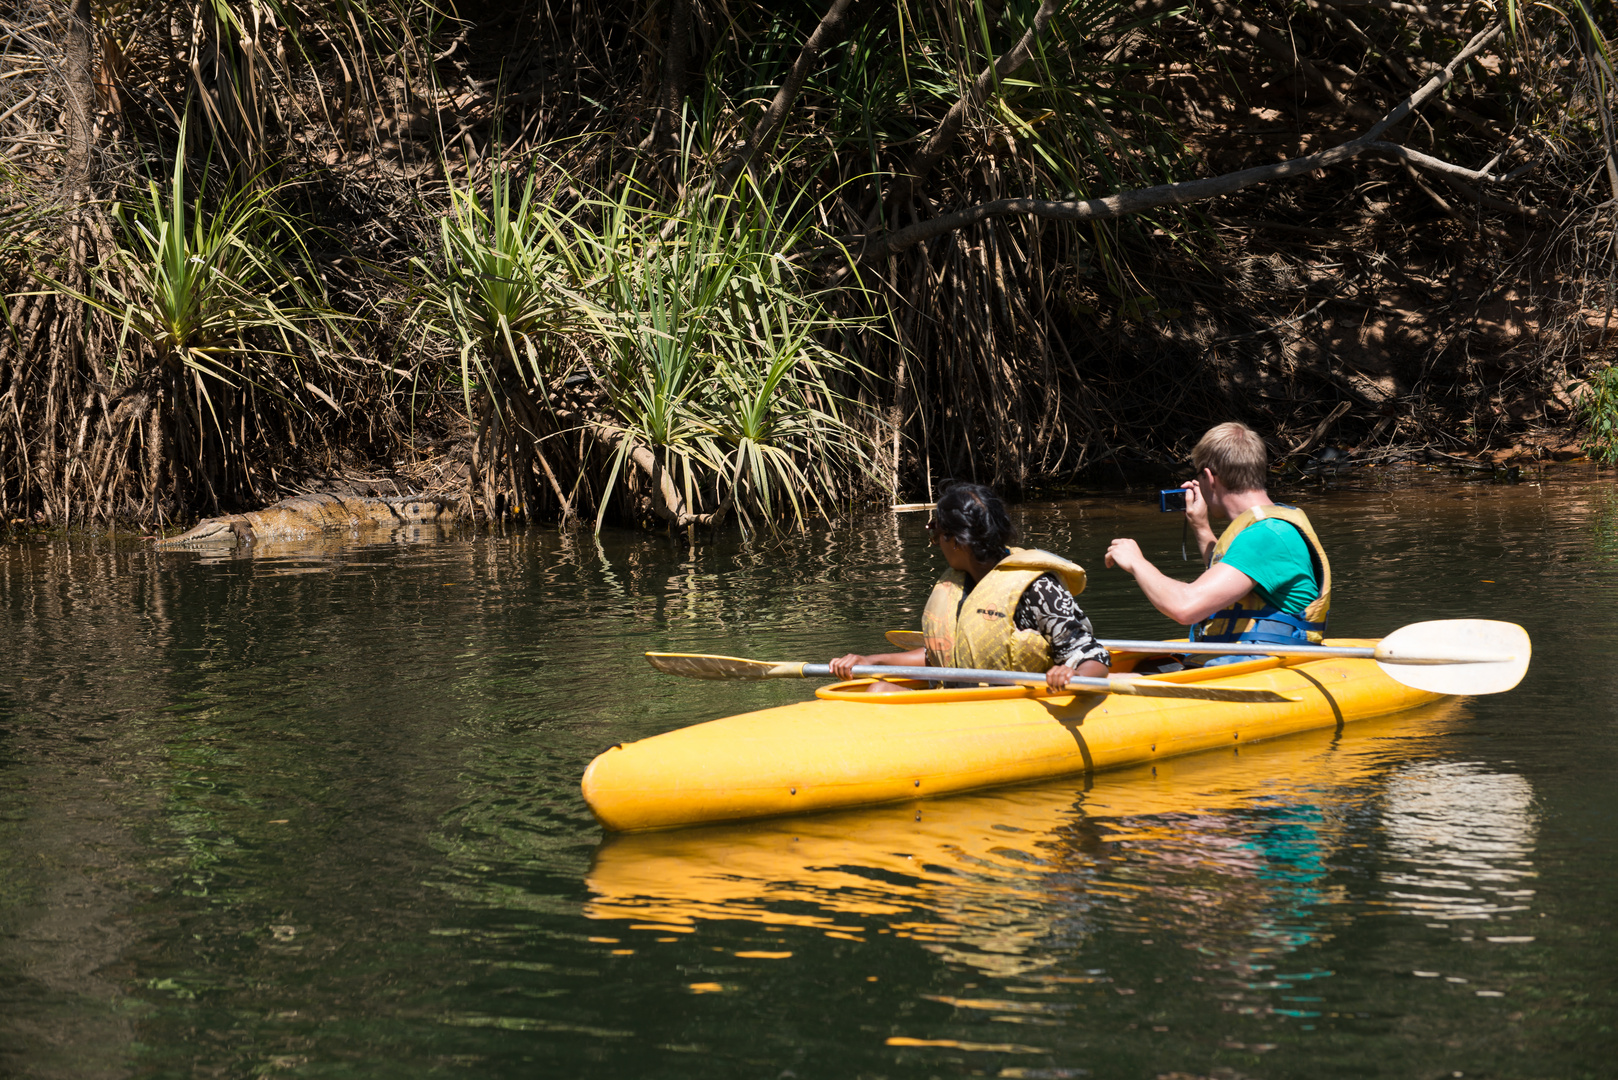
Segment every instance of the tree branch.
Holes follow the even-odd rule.
[[[1056,220],[1082,221],[1114,219],[1161,207],[1211,200],[1259,183],[1300,176],[1344,162],[1368,151],[1393,148],[1394,156],[1445,165],[1447,169],[1479,179],[1496,181],[1509,178],[1468,171],[1382,140],[1381,135],[1428,101],[1453,79],[1455,71],[1503,32],[1504,24],[1497,24],[1477,34],[1455,58],[1362,135],[1346,143],[1313,154],[1209,178],[1154,186],[1087,200],[1000,199],[970,207],[895,230],[884,235],[844,238],[838,242],[859,263],[877,262],[914,245],[992,217],[1021,213]]]
[[[1502,183],[1511,181],[1531,170],[1535,165],[1531,162],[1521,166],[1509,173],[1497,174],[1484,170],[1472,170],[1431,156],[1403,145],[1384,141],[1376,141],[1367,145],[1366,149],[1392,157],[1453,178],[1478,182]],[[1539,212],[1524,207],[1516,209],[1534,214]]]
[[[1327,0],[1305,0],[1307,6],[1323,15],[1329,20],[1341,23],[1370,54],[1379,52],[1365,32],[1335,4]],[[1478,114],[1441,99],[1434,104],[1447,115],[1469,124],[1490,138],[1505,138],[1504,133],[1494,124]],[[1405,59],[1383,51],[1381,60],[1407,88],[1418,84],[1418,76]]]
[[[656,515],[677,528],[685,528],[692,525],[710,526],[721,523],[729,509],[730,499],[726,498],[715,511],[704,513],[691,513],[674,477],[664,468],[652,450],[623,429],[605,420],[593,420],[588,425],[590,433],[604,444],[613,447],[628,442],[627,456],[632,465],[643,475],[657,493],[649,499],[651,508]]]
[[[1028,28],[1016,44],[982,72],[951,108],[922,147],[912,158],[890,201],[905,202],[916,184],[926,177],[947,152],[962,128],[969,110],[981,104],[994,86],[1017,71],[1030,57],[1034,41],[1045,31],[1062,0],[1043,0]]]
[[[698,202],[717,189],[728,188],[743,171],[750,167],[763,147],[774,135],[802,88],[812,65],[821,53],[841,31],[842,25],[853,0],[835,0],[810,36],[770,105],[754,127],[743,146],[697,193]]]

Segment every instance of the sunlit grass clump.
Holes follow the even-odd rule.
[[[108,366],[110,381],[120,389],[101,421],[111,439],[105,445],[108,463],[125,460],[146,478],[144,502],[158,510],[165,494],[187,506],[197,496],[213,506],[254,495],[253,466],[256,444],[268,431],[297,438],[295,426],[322,404],[340,414],[340,406],[321,384],[341,381],[339,351],[331,349],[337,319],[313,282],[299,220],[277,205],[278,184],[249,183],[209,198],[207,170],[188,178],[183,138],[166,181],[148,180],[142,193],[113,204],[109,255],[92,272],[87,301],[116,321],[117,349]]]
[[[842,387],[857,367],[835,346],[864,323],[828,314],[820,296],[788,259],[807,239],[779,204],[747,185],[680,213],[654,209],[651,194],[629,180],[614,194],[542,198],[534,176],[496,171],[485,195],[451,184],[451,210],[441,222],[441,267],[426,267],[424,314],[459,343],[459,374],[478,429],[478,465],[507,471],[532,508],[546,486],[565,518],[592,502],[597,527],[614,507],[628,516],[653,515],[676,527],[717,523],[733,512],[749,528],[799,523],[858,487],[874,461],[873,420],[855,415]],[[563,174],[553,190],[580,190]]]
[[[1618,365],[1610,365],[1589,377],[1583,389],[1575,399],[1580,418],[1585,426],[1583,448],[1591,458],[1605,465],[1618,464]]]

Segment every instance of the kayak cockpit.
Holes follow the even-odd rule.
[[[918,705],[1027,699],[1070,699],[1080,696],[1070,691],[1052,692],[1043,686],[1035,685],[931,687],[921,680],[860,678],[816,688],[815,696],[821,700],[891,705]],[[1288,657],[1263,657],[1259,659],[1140,677],[1145,680],[1181,684],[1210,682],[1233,678],[1288,665]],[[908,692],[872,692],[866,688],[879,681],[910,688]],[[1127,665],[1120,665],[1114,669],[1114,674],[1128,674]],[[1081,696],[1101,696],[1097,694],[1085,694]]]

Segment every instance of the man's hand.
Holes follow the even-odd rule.
[[[1137,543],[1131,539],[1120,538],[1112,540],[1105,557],[1106,565],[1123,569],[1134,577],[1148,599],[1158,611],[1184,625],[1191,625],[1228,606],[1252,590],[1253,580],[1227,564],[1217,564],[1205,571],[1196,581],[1188,583],[1169,578],[1143,555]]]
[[[1188,522],[1200,535],[1203,530],[1211,530],[1209,523],[1209,506],[1200,480],[1192,480],[1182,484],[1182,488],[1187,491],[1185,512]],[[1208,469],[1203,473],[1209,473]]]
[[[1111,541],[1104,558],[1105,566],[1119,568],[1136,577],[1141,565],[1150,565],[1135,540],[1126,538],[1118,538]],[[1192,497],[1188,494],[1188,508]]]
[[[1210,496],[1214,494],[1216,478],[1210,469],[1204,468],[1197,480],[1189,481],[1181,486],[1187,491],[1186,516],[1205,566],[1217,541],[1210,523]]]

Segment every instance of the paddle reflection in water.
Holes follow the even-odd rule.
[[[879,933],[914,939],[929,950],[989,975],[1026,979],[1065,960],[1100,930],[1167,936],[1201,953],[1206,962],[1245,977],[1327,931],[1326,905],[1357,907],[1412,903],[1399,894],[1346,896],[1343,884],[1326,885],[1328,865],[1346,849],[1378,842],[1373,820],[1380,814],[1387,844],[1408,846],[1414,824],[1446,812],[1454,822],[1477,810],[1478,782],[1526,791],[1521,778],[1473,776],[1467,784],[1425,787],[1425,802],[1413,804],[1407,790],[1423,765],[1441,775],[1444,766],[1420,761],[1424,741],[1454,728],[1466,708],[1453,700],[1385,719],[1243,747],[1239,754],[1204,754],[1159,763],[1156,767],[1098,776],[1089,788],[1053,784],[890,807],[758,823],[607,837],[588,875],[587,918],[628,921],[632,930],[686,929],[705,921],[740,920],[770,927],[805,927],[864,941]],[[1531,828],[1509,845],[1509,858],[1520,859],[1531,842]]]
[[[1486,920],[1505,913],[1524,911],[1535,891],[1524,883],[1536,876],[1531,859],[1535,837],[1532,788],[1523,777],[1484,771],[1479,765],[1462,762],[1418,762],[1401,769],[1384,784],[1382,817],[1390,862],[1379,875],[1387,892],[1381,903],[1396,910],[1437,920]]]

